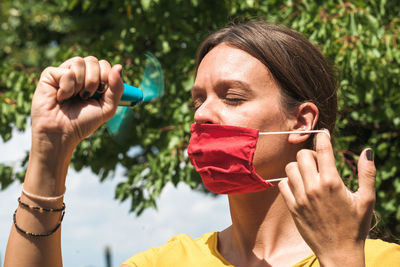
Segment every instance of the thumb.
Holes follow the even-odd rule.
[[[359,187],[358,192],[363,196],[367,197],[371,195],[375,196],[376,171],[376,170],[373,157],[373,153],[372,149],[368,148],[368,149],[363,150],[360,156],[358,163],[358,173]]]
[[[104,94],[104,101],[102,107],[105,119],[106,120],[108,120],[113,116],[118,105],[124,89],[123,82],[121,76],[122,70],[122,66],[118,64],[114,66],[110,69],[109,76],[108,75],[109,88]]]

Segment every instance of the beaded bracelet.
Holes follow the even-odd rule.
[[[55,228],[50,231],[46,233],[34,233],[28,232],[24,230],[17,225],[16,218],[16,213],[18,209],[16,209],[13,215],[13,222],[17,230],[26,235],[34,237],[44,237],[52,235],[53,233],[57,231],[60,226],[64,216],[65,212],[63,209],[61,216],[60,221]]]
[[[28,208],[32,210],[38,210],[41,214],[43,211],[50,212],[61,212],[65,210],[65,204],[64,202],[62,208],[45,208],[36,206],[32,206],[28,204],[21,201],[19,196],[18,201],[18,203],[23,206],[23,207]]]

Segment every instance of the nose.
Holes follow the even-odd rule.
[[[207,98],[196,111],[194,115],[194,119],[196,123],[201,124],[207,123],[210,124],[220,124],[220,120],[218,111],[217,104],[215,101],[210,98]]]

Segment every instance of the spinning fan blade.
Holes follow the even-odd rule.
[[[146,59],[144,71],[139,88],[129,85],[124,83],[124,91],[118,108],[113,118],[112,118],[106,123],[108,131],[115,141],[121,144],[123,144],[128,136],[129,132],[128,130],[132,120],[133,120],[133,112],[132,107],[139,103],[146,102],[162,97],[164,94],[164,77],[161,65],[157,58],[151,53],[147,52],[145,55]]]
[[[160,62],[157,59],[154,55],[147,51],[146,55],[147,59],[145,65],[144,74],[140,86],[143,92],[143,101],[150,101],[157,98],[164,96],[164,77]]]

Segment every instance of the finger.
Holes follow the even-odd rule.
[[[64,68],[48,67],[42,72],[37,90],[36,89],[35,94],[39,94],[43,95],[54,94],[56,97],[57,102],[61,102],[66,99],[72,96],[75,90],[75,79],[73,71],[69,69]],[[56,89],[56,92],[52,91]]]
[[[85,76],[84,87],[79,93],[80,95],[83,99],[87,99],[94,94],[98,87],[100,82],[100,67],[98,59],[92,56],[89,56],[84,58],[86,66]]]
[[[97,89],[97,93],[104,93],[108,86],[108,76],[111,69],[111,66],[109,62],[105,60],[101,60],[99,61],[100,69],[100,80],[101,80],[98,88]]]
[[[84,59],[80,57],[75,57],[70,59],[69,59],[60,65],[60,67],[65,68],[71,69],[74,73],[76,82],[75,91],[74,93],[75,95],[83,89],[85,78],[85,73],[86,67]]]
[[[331,143],[329,138],[327,134],[323,133],[318,133],[316,137],[316,144],[317,160],[318,168],[321,178],[321,179],[326,178],[337,177],[338,175],[335,163],[335,160]]]
[[[113,116],[118,105],[124,89],[123,82],[121,77],[122,69],[122,65],[116,64],[118,65],[113,66],[110,71],[108,76],[108,80],[109,88],[105,91],[103,100],[100,102],[102,106],[103,112],[104,117],[105,121],[110,119]]]
[[[373,151],[370,149],[365,149],[360,155],[358,163],[358,173],[359,187],[358,192],[360,192],[360,195],[369,199],[375,199],[375,192],[376,174],[376,170],[373,158]]]
[[[289,185],[294,196],[296,200],[301,202],[304,200],[305,196],[304,186],[297,162],[290,162],[290,163],[286,165],[285,169],[288,179]]]
[[[296,157],[303,182],[306,193],[307,192],[311,189],[316,187],[319,183],[319,175],[316,160],[317,162],[316,152],[308,149],[303,149],[298,152]]]
[[[75,74],[72,70],[68,70],[60,77],[59,82],[59,88],[57,92],[57,101],[60,103],[65,100],[70,98],[75,95],[76,90],[76,81]]]
[[[293,210],[294,205],[295,207],[296,202],[295,198],[289,185],[289,183],[287,179],[283,179],[285,180],[280,181],[278,185],[278,187],[287,206],[288,206],[289,210]]]

